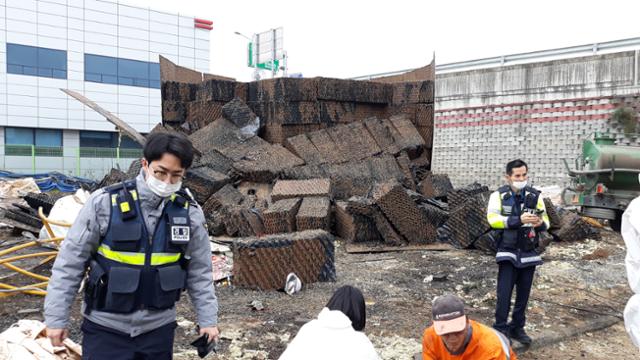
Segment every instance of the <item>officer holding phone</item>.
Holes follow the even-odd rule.
[[[506,173],[505,178],[508,184],[501,187],[491,195],[488,206],[487,219],[493,229],[501,231],[497,243],[496,261],[499,267],[497,288],[496,317],[494,328],[503,333],[508,337],[516,340],[525,345],[530,345],[532,340],[525,332],[524,327],[526,319],[525,314],[533,280],[536,265],[542,265],[542,259],[536,250],[540,232],[549,228],[549,218],[539,191],[527,185],[528,175],[528,165],[523,161],[519,159],[509,162],[506,166]],[[508,322],[511,304],[511,299],[514,286],[516,290],[516,299],[511,322]]]

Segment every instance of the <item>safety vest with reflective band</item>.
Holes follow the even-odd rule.
[[[549,218],[546,212],[543,200],[536,189],[526,186],[519,195],[514,194],[509,186],[503,186],[491,195],[488,207],[487,219],[492,228],[501,232],[497,245],[496,262],[509,261],[519,268],[534,266],[542,264],[542,260],[536,250],[538,243],[540,228],[534,229],[528,226],[521,226],[519,218],[525,209],[538,210],[544,223],[544,231],[549,227]]]
[[[111,212],[109,225],[105,236],[101,239],[97,252],[91,261],[85,297],[87,311],[95,310],[118,313],[128,313],[141,309],[151,309],[158,310],[171,308],[178,299],[186,284],[186,261],[184,257],[184,249],[190,238],[189,203],[185,195],[173,194],[164,206],[162,214],[151,237],[143,218],[134,180],[104,188],[111,200]]]

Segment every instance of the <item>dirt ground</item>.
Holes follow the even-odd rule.
[[[410,359],[421,350],[420,340],[422,332],[430,323],[431,300],[437,295],[447,292],[456,293],[465,299],[470,317],[487,324],[493,321],[497,267],[492,256],[476,251],[416,251],[370,254],[347,254],[341,242],[337,242],[336,263],[338,282],[305,285],[300,293],[290,296],[280,292],[261,292],[222,286],[216,288],[220,309],[220,328],[222,332],[218,355],[207,357],[211,359],[277,359],[302,324],[315,317],[336,288],[347,283],[363,290],[367,304],[367,322],[365,331],[383,359]],[[624,268],[624,244],[619,234],[604,230],[599,238],[573,243],[552,243],[544,254],[545,263],[537,272],[528,311],[527,330],[534,339],[534,345],[526,351],[516,348],[520,359],[637,359],[640,354],[627,337],[621,319],[622,310],[630,294]],[[43,298],[29,295],[18,295],[0,299],[0,331],[22,318],[41,319]],[[185,295],[178,308],[178,328],[176,332],[175,359],[197,359],[196,351],[188,344],[197,337],[194,330],[195,316]],[[80,341],[80,296],[73,307],[70,334],[73,340]],[[261,311],[255,311],[248,305],[256,299],[266,307]],[[1,281],[21,284],[25,279],[15,277]],[[6,247],[0,240],[0,250]],[[47,268],[39,270],[47,274]]]

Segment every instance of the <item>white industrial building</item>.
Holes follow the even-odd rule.
[[[60,91],[64,87],[79,92],[118,116],[142,133],[146,133],[161,121],[161,104],[158,56],[162,55],[180,65],[206,72],[209,68],[209,39],[212,26],[210,21],[131,6],[117,1],[92,0],[0,0],[0,142],[0,168],[23,173],[55,171],[97,179],[116,164],[126,168],[132,159],[139,156],[140,150],[128,139],[119,138],[114,126],[97,113]]]

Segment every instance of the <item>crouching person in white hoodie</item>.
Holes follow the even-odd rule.
[[[296,336],[281,356],[279,360],[324,360],[328,359],[335,360],[378,360],[379,358],[371,342],[363,332],[366,321],[365,301],[361,291],[349,285],[339,288],[319,314],[317,318],[303,325]]]
[[[636,197],[628,206],[622,217],[621,232],[627,249],[625,261],[628,281],[631,289],[635,294],[630,298],[624,310],[624,319],[625,327],[633,343],[640,348],[640,197]]]

